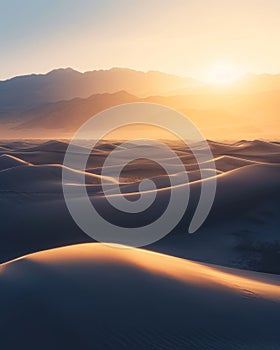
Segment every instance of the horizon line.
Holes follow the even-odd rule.
[[[62,66],[58,67],[54,67],[53,69],[42,72],[38,72],[33,71],[20,74],[12,75],[2,79],[0,79],[0,82],[5,82],[16,78],[32,76],[45,76],[54,72],[61,71],[65,71],[69,70],[83,75],[88,73],[95,72],[107,71],[118,70],[124,70],[145,73],[143,74],[155,73],[159,73],[176,77],[184,79],[191,79],[195,81],[203,83],[203,79],[194,76],[188,75],[185,76],[175,73],[152,69],[144,70],[139,69],[135,68],[120,66],[113,66],[109,68],[95,68],[91,70],[79,70],[78,68],[74,68],[70,66]],[[241,78],[248,76],[275,76],[280,75],[280,71],[275,73],[269,72],[253,72],[249,71],[242,74]]]

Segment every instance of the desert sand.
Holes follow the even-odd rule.
[[[222,350],[229,349],[277,349],[280,341],[279,329],[280,313],[280,278],[274,276],[207,265],[138,249],[92,243],[71,246],[49,250],[25,256],[2,265],[0,274],[1,294],[1,343],[4,348],[44,349],[57,348],[78,349],[210,349]]]
[[[280,272],[279,243],[278,229],[279,225],[278,204],[280,189],[279,171],[280,163],[280,144],[255,140],[233,143],[209,142],[217,169],[211,169],[205,163],[205,181],[217,180],[217,191],[214,205],[207,220],[197,233],[193,236],[186,234],[186,228],[197,202],[200,191],[200,175],[193,155],[180,144],[171,145],[184,164],[189,178],[189,183],[185,183],[185,174],[178,173],[175,165],[173,175],[176,191],[180,191],[183,186],[190,186],[191,197],[188,208],[182,220],[171,234],[161,241],[147,248],[173,255],[228,266],[267,272]],[[0,143],[0,164],[1,218],[2,226],[1,235],[0,258],[2,262],[18,257],[25,254],[74,243],[91,242],[91,238],[84,234],[76,225],[69,214],[64,202],[61,181],[62,165],[68,142],[56,141],[30,141],[7,141]],[[124,195],[131,199],[139,195],[139,181],[145,178],[153,179],[157,187],[157,201],[149,214],[152,217],[157,215],[160,209],[158,203],[164,203],[169,199],[170,181],[161,168],[143,158],[127,165],[121,175],[121,181],[117,179],[114,166],[107,170],[110,176],[106,179],[105,196],[114,195],[116,186],[120,186]],[[144,217],[139,215],[129,219],[125,216],[115,214],[114,210],[107,204],[100,182],[101,169],[105,158],[119,142],[103,142],[94,150],[89,159],[85,175],[89,195],[94,204],[101,209],[104,214],[114,218],[117,224],[136,225],[143,223]],[[67,169],[68,186],[74,189],[79,185],[76,180],[77,170]],[[120,150],[119,159],[125,163],[125,150]],[[77,148],[77,155],[90,145],[86,144]],[[173,165],[173,159],[164,159],[163,161]]]
[[[179,192],[187,186],[191,194],[189,205],[181,221],[167,237],[142,249],[96,243],[78,228],[71,217],[64,202],[61,179],[64,155],[67,145],[66,141],[5,141],[0,144],[0,190],[1,220],[0,251],[1,319],[0,336],[2,349],[62,349],[169,349],[227,350],[232,349],[278,349],[280,342],[279,328],[280,314],[279,198],[280,190],[280,144],[275,142],[243,141],[235,143],[209,142],[217,169],[204,164],[206,178],[202,180],[192,153],[176,143],[171,145],[186,167],[183,173],[174,166],[172,191]],[[103,189],[100,182],[102,165],[106,157],[120,143],[107,141],[99,144],[90,157],[84,174],[88,193],[93,204],[114,223],[134,227],[152,219],[162,212],[170,194],[170,180],[160,167],[144,159],[129,163],[124,169],[119,180],[116,176],[116,166],[111,165]],[[156,185],[156,199],[148,214],[138,214],[131,217],[120,215],[107,203],[106,196],[116,196],[115,189],[119,186],[123,195],[132,200],[139,197],[139,182],[145,178],[152,179]],[[217,193],[210,215],[200,229],[193,235],[187,234],[187,228],[200,194],[201,181],[213,181],[217,181]],[[75,193],[79,185],[79,170],[67,168],[66,172],[69,189]],[[125,163],[125,149],[119,149],[119,162]],[[82,153],[90,144],[86,143],[75,150],[76,154]],[[175,159],[161,159],[172,165]],[[73,200],[78,202],[82,199],[77,195]],[[149,197],[151,190],[141,194]],[[186,183],[186,173],[190,179]]]

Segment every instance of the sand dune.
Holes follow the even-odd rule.
[[[279,329],[280,313],[280,279],[272,276],[210,266],[141,250],[107,246],[99,244],[87,244],[66,247],[33,254],[2,265],[0,276],[1,292],[1,324],[0,331],[1,343],[4,348],[21,348],[36,349],[40,341],[40,349],[52,349],[54,344],[69,349],[116,349],[180,349],[217,350],[234,349],[253,350],[277,349],[280,341]]]
[[[211,212],[205,223],[197,233],[193,235],[186,234],[188,224],[200,193],[200,182],[196,181],[190,185],[191,199],[186,213],[182,221],[171,235],[156,244],[152,245],[150,249],[164,252],[168,254],[219,264],[273,272],[278,272],[279,229],[278,201],[280,192],[279,165],[258,165],[247,166],[217,176],[218,184],[216,198]],[[2,227],[0,251],[0,256],[3,261],[34,251],[79,242],[87,242],[92,240],[78,229],[73,221],[65,206],[60,185],[50,179],[59,179],[60,168],[38,167],[37,182],[19,181],[17,192],[2,192],[0,200],[1,205]],[[169,189],[164,187],[158,190],[156,201],[149,212],[149,217],[145,213],[129,217],[120,214],[109,205],[101,193],[95,195],[100,189],[97,185],[89,191],[90,197],[97,209],[116,224],[130,226],[141,225],[161,213],[162,209],[169,199]],[[15,181],[12,188],[10,173],[15,173],[21,168],[14,168],[0,174],[7,174],[6,178],[0,176],[2,189],[15,189]],[[122,187],[123,192],[132,199],[139,196],[137,183]],[[55,172],[55,177],[41,177],[45,170]],[[173,189],[180,192],[181,184]],[[106,195],[114,194],[107,189]],[[27,170],[27,180],[30,174]],[[63,227],[59,232],[57,227]],[[70,172],[69,176],[76,176]],[[77,204],[80,199],[76,197]],[[22,174],[19,179],[23,180]]]
[[[276,144],[263,141],[260,140],[248,141],[243,140],[245,141],[240,141],[235,143],[234,146],[238,146],[238,148],[242,148],[244,150],[250,150],[256,153],[256,152],[261,153],[274,152],[279,153],[280,149],[280,146]]]
[[[230,190],[236,193],[236,189],[228,183],[232,182],[240,185],[242,184],[250,187],[249,181],[253,180],[255,186],[259,185],[265,188],[270,188],[275,185],[279,185],[278,177],[280,169],[280,165],[270,164],[251,164],[246,166],[231,170],[225,173],[213,170],[214,169],[205,169],[204,172],[209,175],[203,180],[200,179],[200,175],[198,171],[194,172],[189,172],[188,174],[194,173],[192,181],[189,183],[184,182],[181,178],[185,179],[185,173],[171,175],[171,177],[175,178],[177,182],[173,188],[174,189],[180,189],[180,187],[190,185],[199,186],[202,181],[211,181],[211,177],[215,177],[218,182],[221,182],[220,189],[223,185],[224,189],[220,191],[222,192]],[[158,191],[162,192],[170,190],[170,181],[167,182],[168,176],[160,176],[162,177],[151,178],[159,187],[155,190],[151,190],[148,192],[158,192]],[[131,185],[126,185],[121,188],[125,189],[129,189],[126,195],[132,195],[141,193],[138,189],[139,183],[137,181]]]
[[[0,135],[7,140],[0,141],[0,311],[0,350],[49,350],[53,349],[112,350],[280,350],[280,221],[279,208],[280,186],[280,142],[263,140],[279,138],[280,75],[249,75],[229,85],[211,87],[193,80],[156,72],[142,72],[119,68],[81,73],[68,68],[43,74],[18,77],[0,82]],[[71,168],[63,165],[68,141],[83,123],[98,112],[117,105],[132,102],[151,102],[171,107],[189,117],[206,137],[234,139],[238,134],[253,139],[230,142],[209,140],[210,153],[205,151],[205,141],[195,142],[190,131],[187,141],[165,140],[171,133],[146,127],[141,123],[130,128],[107,134],[108,140],[99,140],[90,153],[94,140],[79,140],[71,150]],[[215,199],[206,220],[194,233],[188,234],[196,210],[202,199],[211,201],[213,192],[203,193],[208,186],[216,189]],[[156,135],[174,151],[165,153],[163,148],[144,139],[133,141],[141,131],[147,137]],[[121,245],[120,231],[125,231],[128,244],[141,246],[141,239],[149,233],[152,243],[140,249]],[[102,226],[93,211],[87,210],[85,200],[108,222]],[[74,206],[82,222],[76,223],[71,214],[70,205]],[[80,155],[89,153],[89,157],[82,170]],[[113,123],[104,121],[99,131],[110,129]],[[200,212],[203,221],[209,210],[202,205]],[[141,196],[142,211],[133,213]],[[171,232],[163,238],[156,240],[164,230]],[[108,223],[115,225],[109,239]],[[22,139],[35,136],[51,140]],[[80,227],[91,230],[89,237]],[[125,142],[124,135],[130,137],[132,141]],[[117,116],[121,124],[124,115]],[[108,244],[98,243],[92,237]]]
[[[2,153],[8,151],[10,150],[6,147],[4,147],[0,146],[0,152]]]
[[[211,141],[210,145],[216,149],[214,157],[218,171],[207,169],[208,182],[215,175],[218,183],[216,198],[208,219],[196,234],[192,236],[185,234],[200,194],[200,176],[189,150],[184,149],[181,144],[174,144],[175,149],[183,160],[191,182],[190,186],[191,196],[188,208],[182,221],[168,237],[148,248],[169,254],[206,262],[276,273],[280,273],[280,251],[278,202],[280,193],[279,164],[270,164],[271,151],[268,144],[268,153],[263,152],[261,157],[265,162],[259,161],[260,151],[246,157],[242,148],[235,144],[230,145]],[[22,165],[0,171],[1,209],[0,260],[5,261],[27,253],[68,244],[92,241],[76,225],[68,212],[63,199],[61,184],[62,166],[56,160],[63,161],[66,143],[51,141],[47,143],[23,141],[24,142],[7,142],[10,152],[5,151],[5,156],[0,159],[6,159],[7,155],[14,161],[14,157],[39,165]],[[139,198],[139,181],[143,178],[152,178],[158,187],[156,200],[149,213],[128,217],[113,209],[104,198],[100,184],[101,165],[108,154],[119,142],[110,143],[102,142],[92,155],[88,164],[89,172],[85,173],[88,192],[93,203],[104,215],[117,224],[131,226],[144,224],[161,213],[169,199],[170,189],[170,182],[167,176],[144,159],[128,165],[122,174],[121,191],[130,199]],[[115,187],[119,184],[115,177],[115,169],[113,165],[105,190],[106,195],[115,195]],[[175,167],[173,177],[176,191],[181,192],[182,186],[187,186],[184,173],[179,173]],[[69,180],[68,185],[75,193],[78,182],[76,170],[68,169]],[[229,155],[229,149],[238,155]],[[125,162],[124,151],[120,159]],[[273,157],[278,157],[279,153],[273,153]]]
[[[19,142],[8,142],[9,148],[0,149],[0,154],[10,154],[24,160],[35,164],[58,163],[62,164],[67,146],[66,142],[52,140],[45,142],[29,142],[25,141]],[[280,163],[279,151],[280,147],[277,143],[260,141],[242,141],[242,143],[246,143],[246,147],[241,147],[237,144],[227,144],[219,142],[208,141],[215,159],[221,156],[228,156],[250,161],[258,161]],[[95,169],[102,166],[102,159],[118,145],[122,142],[116,141],[114,142],[102,142],[98,144],[91,156],[88,163],[88,168]],[[171,142],[170,144],[175,151],[186,166],[191,166],[195,161],[192,152],[184,144]],[[86,147],[90,147],[90,141],[77,146],[77,153],[83,153]],[[122,154],[124,154],[125,148],[118,152],[121,160]],[[148,148],[152,152],[156,152],[156,149]],[[186,170],[195,170],[192,168]],[[0,146],[4,146],[3,142]]]
[[[58,190],[61,186],[61,176],[62,166],[58,164],[37,165],[30,168],[31,163],[22,160],[14,156],[5,154],[0,157],[0,170],[9,170],[0,175],[2,189],[10,190],[12,187],[14,191],[32,192],[53,192]],[[124,192],[133,192],[138,191],[138,180],[144,178],[151,178],[156,184],[158,188],[166,188],[170,186],[170,181],[167,175],[157,175],[158,170],[153,163],[150,163],[145,160],[140,160],[136,162],[128,165],[123,173],[122,178],[124,182],[131,182],[134,184],[126,185],[122,185]],[[221,156],[214,159],[217,169],[204,169],[203,174],[205,178],[213,176],[220,175],[225,172],[240,168],[244,166],[262,164],[262,163],[229,156]],[[85,172],[86,178],[86,184],[91,184],[100,185],[101,172],[102,168],[89,169],[89,173]],[[116,166],[110,166],[111,177],[108,177],[106,182],[117,185],[118,184],[114,170],[117,169],[119,163],[125,163],[125,155],[118,154],[116,160]],[[199,181],[201,176],[196,164],[186,164],[187,173],[190,182]],[[174,166],[174,173],[172,176],[175,184],[182,185],[186,182],[186,175],[176,171],[176,166]],[[75,175],[78,172],[73,169],[68,169],[69,175],[69,185],[75,185],[76,180]],[[50,146],[44,144],[42,148],[43,153]],[[161,159],[165,162],[172,162],[172,159]],[[36,146],[32,150],[37,149],[41,146]],[[63,143],[57,145],[65,147]],[[141,170],[138,169],[141,163]],[[55,146],[51,142],[51,147]],[[104,153],[103,157],[107,156]],[[19,167],[18,169],[11,169]]]
[[[131,163],[126,166],[123,175],[129,178],[136,179],[150,177],[154,177],[158,174],[158,169],[151,162],[144,160],[141,160]],[[233,156],[220,156],[213,158],[217,172],[218,173],[236,169],[248,165],[266,163],[258,161],[250,160]],[[198,167],[197,163],[192,163],[192,156],[183,155],[180,158],[183,162],[187,171],[190,172],[198,172]],[[175,164],[173,166],[173,160],[174,159],[171,158],[162,160],[167,164],[172,164],[175,176],[181,169]],[[102,171],[102,167],[96,167],[94,168],[89,168],[86,170],[92,173],[101,174]],[[111,165],[109,169],[107,168],[113,177],[116,172],[116,169],[118,169],[118,165]],[[205,165],[210,164],[210,161],[200,163]],[[210,171],[215,172],[215,169],[209,169]],[[206,167],[203,168],[207,171]]]
[[[208,163],[204,164],[206,178],[202,180],[192,153],[180,144],[172,145],[186,168],[182,173],[174,166],[172,176],[174,193],[180,194],[183,188],[189,187],[191,195],[188,207],[182,220],[168,236],[142,250],[96,243],[75,224],[66,207],[61,187],[62,163],[67,143],[55,141],[46,142],[12,141],[0,151],[0,205],[1,209],[0,258],[0,278],[1,300],[0,342],[3,349],[36,349],[48,350],[54,348],[112,350],[152,349],[181,350],[251,350],[278,349],[280,341],[279,329],[280,315],[280,248],[279,229],[280,161],[277,143],[241,142],[236,144],[210,143],[217,169],[208,168]],[[128,227],[142,226],[161,215],[170,198],[170,180],[163,171],[144,158],[127,165],[121,175],[121,183],[116,177],[116,166],[126,162],[125,148],[121,148],[116,159],[116,164],[110,167],[104,193],[100,185],[102,163],[119,142],[101,142],[91,155],[84,175],[90,199],[98,211],[116,225]],[[200,229],[193,235],[185,234],[200,196],[201,182],[217,180],[217,194],[210,214]],[[147,212],[127,216],[108,204],[107,198],[113,195],[118,202],[120,196],[115,193],[116,186],[120,186],[123,196],[131,200],[156,194],[156,199]],[[79,204],[82,198],[77,193],[80,172],[74,169],[64,168],[74,201]],[[139,185],[142,178],[151,178],[157,186],[156,190],[139,192]],[[161,161],[172,164],[174,159],[161,157]],[[75,153],[84,152],[85,142]],[[265,274],[248,270],[263,271],[276,275]],[[246,271],[227,267],[243,267]],[[186,182],[186,172],[190,178]]]
[[[280,223],[278,199],[280,194],[279,165],[266,165],[261,164],[246,166],[218,176],[216,197],[211,212],[205,223],[197,233],[192,236],[186,235],[170,235],[150,248],[174,255],[227,266],[232,266],[268,272],[280,273],[279,264],[280,260],[279,251],[280,244],[279,235],[279,227]],[[183,220],[175,231],[183,232],[188,223],[187,217],[192,215],[196,203],[195,198],[199,197],[199,183],[191,184],[193,199],[190,203],[190,209]]]
[[[57,193],[62,191],[62,170],[64,167],[69,186],[74,186],[80,184],[78,175],[80,172],[73,169],[67,168],[59,164],[52,164],[32,166],[23,162],[24,166],[15,166],[0,172],[0,191],[5,191],[36,193],[44,192],[47,193]],[[84,172],[85,176],[85,183],[89,185],[97,185],[96,189],[101,190],[100,181],[101,176]],[[116,185],[116,181],[112,178],[106,177],[108,178],[103,178],[104,183],[107,184]]]
[[[255,160],[251,160],[243,158],[242,158],[235,156],[223,155],[213,158],[213,159],[215,163],[215,166],[218,172],[225,172],[239,168],[247,165],[258,164],[267,164],[269,163],[262,162]],[[186,169],[190,171],[197,169],[197,164],[186,164]],[[212,162],[212,160],[210,161],[203,162],[200,164],[206,164]]]
[[[0,171],[15,167],[21,166],[24,165],[32,165],[31,163],[25,162],[25,161],[11,155],[4,154],[0,156]]]
[[[219,156],[221,157],[214,158],[216,167],[218,169],[221,171],[227,171],[236,169],[247,165],[256,164],[260,164],[260,162],[252,160],[249,160],[237,157],[229,156]]]
[[[25,147],[17,147],[17,150],[22,150],[26,152],[35,152],[37,151],[42,152],[65,153],[66,150],[68,146],[68,142],[53,140],[49,140],[51,141],[47,141],[40,144],[25,145]],[[75,148],[75,152],[80,153],[82,153],[86,151],[84,147],[78,145],[73,148]]]
[[[196,170],[197,171],[182,172],[176,173],[169,176],[168,175],[154,176],[156,177],[151,176],[150,178],[156,186],[157,190],[153,191],[155,192],[160,189],[164,191],[165,190],[169,191],[171,185],[170,180],[172,179],[173,184],[173,188],[176,186],[183,186],[189,183],[190,184],[197,181],[200,182],[201,180],[201,175],[200,171]],[[140,181],[134,181],[138,178],[134,177],[132,182],[128,184],[124,183],[120,185],[122,194],[131,194],[135,193],[140,194],[139,189]],[[203,174],[204,180],[216,176],[223,173],[219,171],[214,169],[204,169]],[[112,185],[112,188],[108,188],[105,192],[107,196],[111,194],[116,194],[116,190]],[[128,182],[132,181],[130,177],[126,178],[121,179]],[[186,178],[188,180],[186,183]]]

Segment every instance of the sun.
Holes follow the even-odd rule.
[[[239,79],[241,77],[242,73],[237,67],[231,64],[227,63],[217,63],[212,67],[208,73],[207,78],[207,83],[217,85],[227,85],[233,83]]]

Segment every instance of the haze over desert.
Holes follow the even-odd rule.
[[[280,350],[280,220],[279,209],[280,187],[280,44],[280,2],[276,0],[174,0],[158,1],[99,0],[19,1],[0,0],[0,294],[0,350]]]

